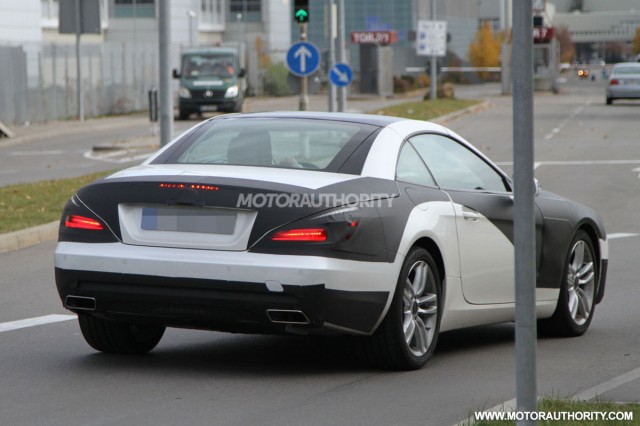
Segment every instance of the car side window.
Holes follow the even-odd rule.
[[[475,153],[460,143],[443,135],[431,134],[423,134],[412,137],[409,141],[427,165],[437,184],[443,189],[452,189],[499,192],[510,192],[501,174]]]
[[[398,160],[396,172],[396,179],[399,181],[421,185],[435,187],[437,186],[431,174],[425,164],[411,144],[407,142],[402,146]]]

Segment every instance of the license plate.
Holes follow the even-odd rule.
[[[235,230],[237,213],[227,212],[220,210],[201,208],[146,207],[142,209],[141,229],[153,231],[165,231],[199,233],[232,235]]]
[[[217,111],[218,109],[219,108],[215,105],[205,105],[200,107],[200,110],[203,112]]]

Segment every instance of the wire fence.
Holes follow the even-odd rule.
[[[30,55],[21,47],[0,46],[0,120],[9,125],[71,118],[78,115],[77,96],[77,72],[75,46],[66,44],[43,45],[41,50]],[[147,91],[157,85],[158,63],[157,45],[149,45],[118,43],[105,43],[81,46],[80,58],[85,117],[113,114],[120,114],[147,108]]]

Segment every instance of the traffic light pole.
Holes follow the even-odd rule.
[[[308,88],[308,80],[306,76],[301,77],[300,84],[301,82],[300,86],[299,111],[307,111],[309,107]],[[300,41],[307,41],[307,23],[300,23]]]

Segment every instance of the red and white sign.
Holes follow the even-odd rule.
[[[536,26],[533,30],[533,39],[534,43],[549,43],[554,38],[555,32],[553,27]]]
[[[351,44],[377,44],[384,45],[394,43],[396,43],[398,40],[397,32],[393,30],[389,31],[353,31],[350,33],[351,37]]]

